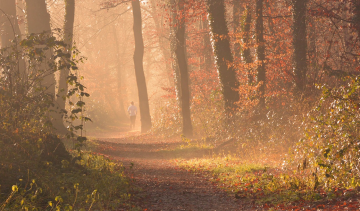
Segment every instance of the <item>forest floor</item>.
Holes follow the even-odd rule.
[[[179,168],[173,160],[177,158],[189,158],[202,157],[204,154],[197,152],[178,152],[173,153],[162,149],[174,148],[180,145],[181,141],[179,138],[175,139],[159,140],[151,138],[142,137],[141,139],[137,139],[135,135],[141,135],[136,131],[131,131],[116,138],[101,138],[97,139],[98,146],[96,151],[117,160],[121,161],[126,169],[126,173],[134,180],[134,185],[138,188],[134,194],[137,196],[133,199],[136,205],[144,210],[240,210],[244,210],[239,200],[234,197],[229,196],[226,192],[218,188],[203,175],[195,174]],[[133,138],[128,136],[133,134]]]
[[[250,210],[268,210],[263,206],[255,205],[256,199],[248,201],[225,192],[219,183],[214,183],[208,174],[199,172],[195,172],[179,167],[175,161],[179,159],[186,160],[197,158],[209,157],[209,150],[203,149],[195,149],[175,150],[183,143],[179,137],[173,138],[161,138],[148,135],[141,135],[139,131],[133,130],[133,131],[114,133],[94,139],[97,147],[95,151],[110,157],[123,163],[126,173],[133,181],[133,194],[132,203],[143,210]],[[334,207],[332,201],[319,207],[319,203],[308,204],[305,208],[300,205],[284,208],[271,208],[271,210],[358,210],[358,209],[343,207]]]

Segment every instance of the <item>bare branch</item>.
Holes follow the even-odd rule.
[[[114,8],[118,7],[117,6],[133,1],[131,0],[114,0],[116,1],[112,0],[114,1],[108,1],[101,3],[100,11],[101,10],[105,10],[104,9],[108,10]]]
[[[98,30],[88,39],[86,41],[79,49],[81,49],[87,44],[88,44],[89,39],[90,40],[98,34],[101,30],[109,25],[115,21],[122,15],[131,10],[131,8],[128,9],[123,12],[119,14],[111,21]]]

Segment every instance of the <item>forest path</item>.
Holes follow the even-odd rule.
[[[138,197],[134,200],[135,204],[145,210],[246,210],[250,210],[241,206],[241,201],[229,195],[208,180],[204,175],[191,173],[177,167],[172,160],[178,158],[183,159],[187,159],[204,156],[205,152],[181,152],[170,150],[175,148],[181,144],[180,138],[174,139],[160,139],[146,135],[142,135],[138,132],[133,131],[115,138],[101,138],[97,139],[98,147],[97,151],[122,162],[126,168],[127,175],[135,179],[135,186],[143,190],[134,194]]]

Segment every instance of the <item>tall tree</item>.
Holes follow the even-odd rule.
[[[233,29],[235,37],[234,40],[235,41],[234,46],[234,59],[237,63],[241,58],[241,53],[240,42],[240,38],[239,40],[241,29],[240,25],[241,13],[242,13],[241,2],[240,0],[233,0]]]
[[[37,34],[40,33],[45,33],[46,36],[51,36],[50,16],[47,10],[46,0],[26,0],[26,8],[28,28],[28,32]],[[48,62],[51,63],[52,61],[52,48],[45,51],[47,61],[43,62],[41,68],[44,72],[44,77],[41,84],[45,89],[45,93],[51,96],[55,103],[55,83],[56,85],[54,71],[51,67],[50,69]],[[50,109],[55,111],[48,114],[52,124],[58,132],[62,133],[66,133],[66,129],[63,124],[62,117],[60,114],[60,110],[56,106]]]
[[[264,35],[263,14],[263,0],[256,0],[256,30],[257,52],[257,57],[258,61],[257,72],[257,82],[259,85],[258,91],[259,99],[259,108],[264,110],[265,106],[265,95],[266,79],[265,58],[265,46]]]
[[[21,34],[19,25],[17,20],[16,9],[16,4],[15,0],[0,0],[0,29],[2,29],[1,36],[1,42],[2,48],[8,47],[12,44],[11,42],[16,38],[21,38]],[[17,78],[21,79],[24,82],[26,70],[25,71],[26,67],[24,59],[19,57],[18,59],[17,70],[16,72],[12,72],[10,78],[14,79]],[[22,87],[20,86],[16,86],[21,89]],[[17,92],[21,92],[21,90],[17,90]]]
[[[139,0],[132,1],[133,16],[134,24],[133,26],[135,42],[135,50],[133,58],[134,60],[135,72],[138,90],[141,124],[141,132],[146,132],[151,129],[152,126],[149,106],[147,89],[145,77],[143,68],[143,64],[144,46],[142,34],[142,21],[140,4]]]
[[[215,56],[215,60],[217,67],[221,84],[223,97],[225,104],[225,110],[228,116],[237,108],[236,103],[239,99],[239,94],[237,90],[239,86],[239,84],[233,64],[233,59],[229,41],[229,33],[225,17],[225,9],[224,0],[207,0],[207,9],[209,16],[210,27],[212,32],[213,49]]]
[[[44,0],[26,0],[26,9],[28,25],[28,32],[31,33],[41,33],[45,32],[49,34],[51,33],[50,20],[50,16],[48,12],[47,13],[47,8],[46,1]]]
[[[354,4],[354,10],[353,8],[354,15],[353,20],[354,26],[356,29],[357,30],[359,39],[360,39],[360,1],[356,0],[352,0],[353,6]]]
[[[170,45],[172,62],[172,66],[174,78],[175,89],[176,97],[178,104],[179,108],[181,108],[182,107],[181,102],[181,95],[182,97],[181,90],[181,83],[180,72],[178,62],[176,58],[176,54],[175,52],[177,43],[176,36],[176,28],[178,23],[177,20],[177,9],[176,11],[177,5],[177,1],[175,0],[170,0],[171,19],[170,28]]]
[[[119,38],[116,31],[115,26],[113,26],[113,32],[115,40],[116,55],[117,67],[117,87],[119,107],[119,114],[121,119],[125,119],[127,118],[126,113],[124,107],[124,94],[123,94],[125,90],[123,88],[123,70],[124,72],[122,61],[121,62],[122,57],[119,55],[123,55],[120,52],[120,48],[118,40]],[[126,36],[124,44],[123,51],[125,51],[127,47],[127,43],[126,41],[128,38],[128,36]]]
[[[178,0],[178,8],[177,17],[178,23],[176,27],[176,43],[175,52],[177,60],[178,65],[179,65],[181,85],[181,109],[183,120],[183,134],[187,137],[191,137],[193,134],[193,130],[191,121],[190,102],[189,79],[188,72],[188,68],[185,44],[185,21],[184,8],[185,0]]]
[[[16,11],[16,4],[15,0],[0,0],[0,25],[2,29],[1,38],[2,47],[7,47],[11,45],[11,41],[17,36],[21,35],[19,27],[17,20]]]
[[[247,5],[246,10],[246,18],[244,23],[244,27],[243,32],[244,30],[243,41],[244,45],[243,50],[243,54],[244,60],[247,65],[248,71],[248,84],[251,85],[253,84],[253,77],[251,71],[251,67],[250,69],[249,64],[253,63],[253,60],[251,54],[250,42],[251,36],[250,32],[251,26],[251,22],[252,18],[251,13],[251,9],[249,5]]]
[[[73,31],[75,12],[75,0],[65,0],[65,12],[64,33],[64,42],[65,42],[67,46],[65,51],[68,55],[70,57],[72,53],[73,35]],[[66,98],[65,97],[68,91],[67,77],[68,77],[70,71],[69,68],[64,68],[60,70],[59,85],[57,97],[57,103],[61,111],[65,111]]]
[[[169,80],[169,83],[170,87],[173,83],[171,75],[172,75],[171,65],[167,60],[171,57],[171,53],[168,47],[168,42],[165,37],[161,34],[163,29],[162,26],[163,26],[162,19],[160,21],[159,19],[156,2],[156,0],[152,0],[150,1],[152,10],[152,14],[151,14],[154,21],[156,30],[158,35],[159,46],[163,55],[165,62],[165,66],[168,82]]]
[[[208,32],[209,28],[209,20],[208,22],[207,18],[203,18],[202,21],[202,29],[204,30],[203,41],[204,49],[203,53],[204,61],[204,70],[207,72],[209,72],[213,63],[212,56],[212,51],[210,35]]]
[[[308,68],[309,77],[309,79],[311,74],[311,82],[309,81],[306,83],[310,84],[310,82],[312,87],[315,87],[316,84],[318,79],[319,78],[315,77],[319,72],[319,66],[317,60],[318,55],[317,50],[317,46],[316,42],[317,36],[317,24],[315,18],[310,16],[308,20],[309,21],[308,28],[308,52],[307,52],[309,60],[309,70]],[[345,41],[346,39],[346,35],[344,39]],[[346,45],[346,40],[345,42],[345,47]]]
[[[307,0],[292,0],[293,6],[293,35],[294,57],[294,69],[295,83],[297,91],[301,93],[305,90],[306,84],[307,62],[307,44],[306,21],[306,14]]]

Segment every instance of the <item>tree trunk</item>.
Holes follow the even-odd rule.
[[[11,47],[12,43],[11,42],[16,38],[18,38],[18,42],[21,38],[21,34],[19,26],[17,19],[16,10],[16,4],[15,0],[0,0],[0,26],[2,30],[1,37],[1,48]],[[25,81],[26,74],[26,67],[25,62],[23,58],[18,58],[18,64],[16,72],[12,72],[10,77],[13,81],[18,80],[22,82],[22,84],[17,84],[16,94],[23,93],[22,89],[24,85]],[[15,87],[11,87],[13,91]],[[20,48],[17,49],[20,51]]]
[[[303,93],[306,87],[307,60],[307,44],[306,21],[306,10],[307,0],[292,0],[293,6],[293,35],[294,57],[294,74],[295,78],[296,92]]]
[[[234,61],[236,62],[240,62],[241,60],[241,55],[240,36],[241,28],[240,26],[241,12],[242,14],[240,0],[233,0],[233,14],[234,40],[235,44],[234,45]]]
[[[28,25],[28,32],[31,33],[41,33],[45,32],[50,34],[51,33],[50,20],[50,16],[48,12],[47,13],[46,1],[44,0],[26,0],[27,17]]]
[[[210,72],[213,62],[212,55],[212,51],[210,35],[208,32],[209,28],[209,21],[205,17],[202,21],[203,30],[205,31],[203,38],[204,48],[204,53],[203,51],[204,59],[204,64],[205,70],[206,72]]]
[[[259,97],[259,107],[262,111],[265,107],[265,88],[266,84],[265,61],[265,46],[264,35],[263,14],[263,0],[256,0],[256,31],[257,51],[258,66],[257,67],[257,82],[259,85],[258,91]]]
[[[212,32],[213,49],[215,57],[215,62],[217,66],[218,71],[222,89],[222,93],[224,98],[225,106],[225,111],[228,116],[231,116],[232,113],[237,107],[236,103],[239,99],[239,95],[238,90],[239,84],[233,64],[233,59],[229,41],[229,33],[225,17],[225,9],[224,0],[207,0],[207,8],[209,16],[210,27]]]
[[[311,86],[314,87],[315,87],[316,82],[318,73],[317,54],[316,37],[317,39],[316,30],[316,22],[314,19],[314,17],[309,17],[309,21],[310,23],[308,29],[309,35],[308,42],[309,46],[308,50],[309,64],[309,73],[311,76],[312,81]]]
[[[146,132],[151,129],[152,126],[149,106],[147,89],[145,77],[143,68],[143,64],[144,46],[142,34],[142,20],[141,13],[140,4],[139,0],[133,0],[132,3],[134,26],[133,26],[135,42],[135,50],[133,59],[134,59],[135,72],[138,90],[139,99],[139,103],[141,123],[141,132]]]
[[[28,29],[28,33],[44,33],[48,36],[51,36],[50,17],[49,13],[47,12],[46,1],[44,0],[26,0],[26,6]],[[52,97],[55,103],[55,76],[53,73],[54,69],[48,69],[48,62],[43,62],[43,66],[40,68],[46,71],[44,75],[46,75],[41,83],[41,87],[46,87],[46,93]],[[58,132],[62,133],[66,133],[67,131],[63,123],[59,108],[56,106],[50,110],[55,110],[51,113],[49,113],[49,117],[53,126]],[[48,49],[45,53],[47,60],[51,62],[52,56],[52,49]]]
[[[162,25],[161,21],[159,21],[156,6],[156,2],[155,0],[151,0],[152,15],[158,35],[160,49],[161,49],[164,59],[166,72],[168,81],[169,82],[169,86],[173,86],[173,82],[171,76],[172,75],[171,64],[170,65],[169,60],[171,57],[170,52],[167,45],[165,44],[167,43],[163,36],[161,35]]]
[[[177,19],[176,6],[176,0],[171,0],[170,2],[171,8],[171,12],[170,37],[170,45],[172,62],[172,66],[174,78],[175,89],[176,97],[178,104],[179,108],[181,108],[182,107],[181,102],[182,95],[181,90],[181,83],[179,66],[176,57],[175,51],[177,43],[176,36],[176,26],[178,23],[176,17]]]
[[[354,27],[356,28],[358,35],[358,39],[360,39],[360,1],[358,0],[352,0],[354,7],[353,11],[354,13],[353,21],[352,22],[354,23]]]
[[[345,49],[345,52],[349,52],[350,50],[349,40],[350,36],[349,31],[349,26],[350,26],[348,22],[344,21],[342,21],[343,26],[343,40]],[[344,2],[342,6],[342,12],[341,16],[343,20],[348,20],[349,18],[347,14],[348,14],[348,3],[346,3]],[[310,19],[312,27],[314,27],[315,24],[313,24],[314,20],[315,19],[311,17]],[[360,20],[360,19],[358,20],[359,22]],[[308,36],[311,37],[311,35]],[[310,48],[312,47],[310,46],[309,46]],[[359,8],[360,10],[360,5]],[[310,29],[309,31],[311,31]],[[315,32],[315,29],[314,30]]]
[[[243,28],[244,33],[243,38],[243,42],[245,47],[243,47],[243,56],[248,69],[248,83],[249,85],[253,85],[253,78],[251,69],[249,66],[249,64],[253,63],[253,60],[251,56],[251,52],[250,43],[251,35],[250,33],[252,17],[251,14],[251,9],[249,5],[246,8],[246,17],[244,25],[244,30]]]
[[[0,25],[3,30],[2,31],[1,36],[1,40],[2,48],[9,47],[16,36],[20,36],[21,35],[17,19],[16,12],[16,5],[15,0],[0,0]]]
[[[47,12],[46,1],[44,0],[26,0],[26,9],[28,28],[28,33],[46,33],[46,35],[51,36],[50,17],[49,13]],[[47,87],[46,92],[52,97],[55,104],[55,78],[53,73],[53,69],[48,70],[52,57],[52,48],[44,52],[48,61],[44,62],[40,68],[46,70],[47,76],[45,76],[41,85]],[[65,149],[65,147],[61,140],[52,135],[48,136],[50,137],[44,139],[44,143],[50,147],[46,147],[44,150],[50,149],[52,153],[54,157],[60,157],[61,159],[70,157]],[[50,109],[55,111],[55,113],[49,113],[49,117],[53,125],[57,132],[62,133],[66,133],[67,131],[63,123],[62,118],[57,107],[53,107]],[[52,146],[56,146],[55,150],[51,149]],[[46,157],[42,157],[42,159],[46,159]]]
[[[177,14],[178,23],[176,27],[176,42],[177,40],[175,51],[176,56],[180,71],[181,89],[182,94],[181,98],[182,106],[181,108],[183,120],[183,134],[187,137],[192,137],[193,131],[191,120],[190,103],[189,80],[187,60],[186,54],[185,41],[185,28],[184,5],[184,0],[179,0],[178,5],[178,16]]]
[[[16,0],[16,8],[18,20],[21,19],[27,18],[26,17],[26,12],[25,14],[26,6],[24,0]],[[27,26],[25,22],[25,21],[20,22],[18,21],[19,29],[22,35],[26,34],[27,32]]]
[[[128,119],[125,110],[123,96],[123,92],[125,92],[125,89],[123,89],[123,68],[121,60],[118,38],[119,40],[119,38],[116,32],[115,26],[113,26],[113,30],[115,41],[116,54],[117,68],[117,90],[118,94],[117,94],[119,106],[119,117],[122,119]],[[125,44],[126,42],[128,40],[125,40]],[[124,47],[125,49],[127,48],[125,47]]]
[[[71,58],[73,38],[73,31],[75,12],[75,0],[66,0],[65,3],[65,13],[64,34],[64,41],[67,45],[65,53],[68,53]],[[70,69],[65,67],[61,70],[60,71],[59,81],[59,85],[57,97],[57,103],[61,111],[66,112],[65,108],[66,102],[66,97],[68,90],[67,78],[69,75]]]

